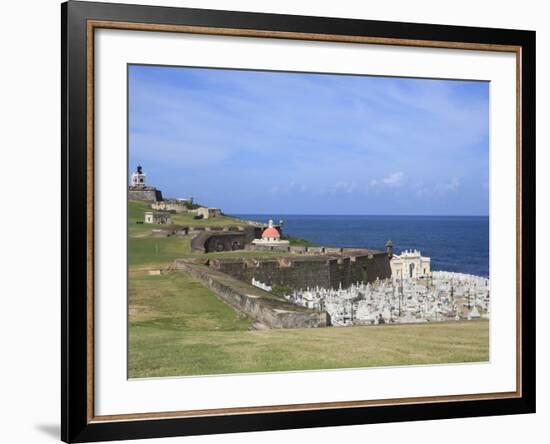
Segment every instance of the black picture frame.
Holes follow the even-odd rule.
[[[62,246],[62,312],[61,439],[66,442],[83,442],[301,428],[469,417],[535,413],[535,90],[535,31],[529,31],[333,18],[254,13],[70,1],[61,5],[62,102]],[[522,294],[519,320],[521,395],[509,398],[464,400],[327,408],[311,410],[241,413],[226,415],[99,421],[90,416],[89,377],[93,369],[88,358],[90,336],[94,332],[87,298],[90,282],[89,220],[89,162],[87,148],[89,142],[87,96],[87,79],[90,74],[87,63],[87,23],[91,20],[238,29],[339,36],[348,36],[421,41],[456,42],[490,45],[512,45],[520,48],[521,104],[521,169],[520,174],[521,250],[521,281],[518,290]]]

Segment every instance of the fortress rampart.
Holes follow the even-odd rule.
[[[345,250],[337,249],[339,254],[321,253],[311,253],[311,247],[308,247],[310,255],[300,256],[283,256],[275,258],[255,258],[215,259],[209,262],[209,268],[226,274],[245,282],[251,282],[253,278],[270,286],[283,287],[297,290],[316,287],[331,288],[346,288],[358,282],[373,282],[391,277],[391,269],[389,259],[386,253],[367,250]],[[301,252],[303,247],[290,247],[292,252]]]
[[[190,230],[188,234],[193,234],[194,231],[198,233],[191,241],[191,247],[192,251],[201,252],[219,252],[226,251],[243,250],[245,246],[257,237],[259,231],[261,234],[261,228],[250,226],[245,227],[236,227],[232,229],[228,227],[221,228],[217,227],[211,227],[201,231]]]
[[[303,308],[279,298],[239,280],[204,265],[184,260],[176,260],[174,264],[175,268],[185,272],[197,279],[204,285],[214,292],[218,297],[238,311],[243,313],[260,323],[271,328],[300,328],[325,327],[331,324],[327,312],[321,312]]]
[[[131,200],[143,201],[152,202],[162,201],[163,200],[161,191],[155,188],[151,187],[130,187],[128,191],[128,199]]]
[[[179,213],[188,213],[188,201],[168,200],[157,199],[157,201],[152,203],[151,208],[158,211],[165,211]]]

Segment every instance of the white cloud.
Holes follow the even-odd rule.
[[[357,186],[355,183],[341,182],[339,182],[334,186],[333,193],[337,194],[340,193],[346,193],[350,194],[357,190]]]
[[[387,175],[381,178],[374,178],[370,179],[368,183],[370,188],[396,188],[401,186],[403,182],[405,175],[403,172],[399,171],[398,172],[394,172]]]
[[[395,172],[381,179],[381,182],[386,185],[392,187],[400,186],[402,182],[404,176],[403,172]]]
[[[459,189],[461,184],[459,179],[457,177],[453,177],[449,182],[435,184],[434,186],[428,187],[421,183],[416,184],[416,195],[421,198],[424,197],[430,198],[438,196],[444,196],[450,193],[453,193]]]
[[[275,185],[271,187],[270,192],[273,194],[282,194],[289,195],[287,194],[306,193],[308,190],[308,186],[294,182],[289,182],[291,183],[280,185]]]
[[[453,177],[450,182],[436,185],[436,190],[442,193],[450,192],[455,191],[459,188],[460,184],[459,178]]]

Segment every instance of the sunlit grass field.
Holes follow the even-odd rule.
[[[431,364],[487,361],[489,357],[489,323],[485,321],[471,321],[443,323],[334,328],[250,330],[251,321],[222,302],[212,293],[195,280],[182,273],[176,272],[151,277],[144,272],[131,273],[129,300],[129,378],[300,370]]]

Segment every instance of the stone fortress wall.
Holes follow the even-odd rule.
[[[226,240],[221,238],[227,234],[234,234],[239,238],[244,235],[245,242],[250,242],[250,239],[256,234],[251,234],[249,230],[255,227],[228,226],[220,227],[210,227],[184,226],[173,224],[168,225],[164,228],[157,228],[152,230],[152,236],[157,237],[186,236],[194,236],[191,242],[192,251],[201,252],[229,251],[232,249],[228,247],[221,250],[216,249],[216,244],[214,241],[219,239],[225,245]]]
[[[186,200],[168,199],[161,199],[151,204],[151,208],[158,211],[165,211],[177,213],[185,213],[189,212],[188,207],[188,203],[192,203],[191,199]]]
[[[208,253],[211,252],[218,252],[240,250],[244,250],[246,245],[256,238],[262,229],[254,226],[247,227],[207,227],[203,230],[189,229],[188,234],[197,234],[191,241],[191,251]]]
[[[245,282],[250,282],[254,279],[270,286],[283,287],[296,290],[316,287],[331,288],[346,288],[353,284],[360,282],[373,282],[378,279],[382,280],[391,277],[391,270],[389,258],[386,253],[367,250],[355,250],[337,249],[340,254],[314,254],[303,256],[286,256],[274,258],[261,258],[247,259],[243,258],[225,259],[215,259],[209,262],[210,268],[227,274]],[[298,248],[293,251],[301,251],[302,246]]]
[[[154,202],[162,201],[163,199],[161,191],[155,188],[151,187],[130,187],[128,191],[128,199],[131,200]]]
[[[208,267],[195,262],[184,260],[176,260],[173,267],[190,275],[197,279],[216,294],[225,302],[240,312],[250,317],[267,328],[302,328],[325,327],[331,324],[327,313],[303,308],[282,299],[276,298],[266,292],[234,278],[228,275],[214,270]]]

